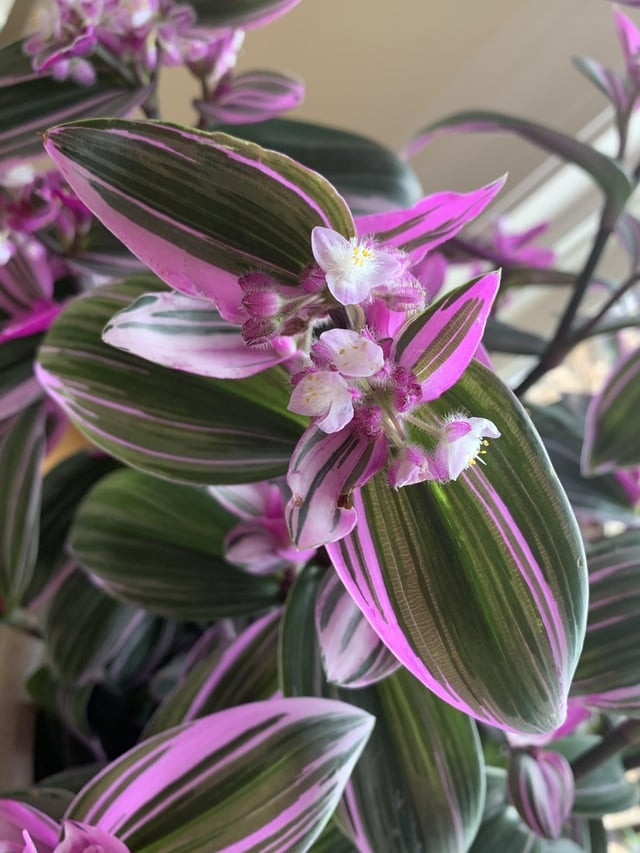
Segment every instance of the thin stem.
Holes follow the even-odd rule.
[[[624,748],[634,743],[640,742],[640,719],[630,719],[622,723],[614,729],[593,747],[580,755],[570,763],[576,780],[586,775],[608,759],[616,755]]]
[[[516,395],[521,396],[548,371],[558,365],[572,346],[571,337],[571,327],[612,230],[610,224],[605,224],[608,219],[608,211],[606,206],[602,214],[597,234],[586,262],[576,280],[572,296],[564,312],[553,338],[548,344],[539,361],[515,390]]]
[[[586,338],[609,311],[625,293],[629,291],[632,287],[640,281],[640,274],[636,273],[625,280],[622,284],[609,298],[601,309],[588,321],[572,335],[571,340],[572,344],[575,345]]]

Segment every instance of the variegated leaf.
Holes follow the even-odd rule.
[[[530,752],[525,749],[512,750],[509,761],[508,776],[508,789],[511,801],[524,822],[538,837],[554,839],[560,837],[564,824],[572,810],[575,788],[572,770],[566,758],[552,749]]]
[[[313,260],[310,237],[313,226],[328,226],[348,237],[355,232],[351,215],[341,197],[325,179],[282,155],[225,134],[210,134],[155,122],[96,120],[52,129],[44,145],[72,187],[94,214],[136,255],[173,288],[189,295],[214,301],[225,318],[236,321],[242,293],[236,278],[257,268],[285,285],[298,286],[303,269]]]
[[[562,402],[542,407],[529,406],[529,411],[576,516],[584,522],[613,520],[621,521],[630,526],[640,526],[640,517],[635,512],[628,494],[614,472],[587,477],[581,472],[580,459],[583,444],[584,414],[581,404],[577,412],[573,411],[567,403]]]
[[[24,337],[19,337],[3,342],[0,346],[0,420],[13,416],[30,406],[43,396],[43,391],[33,372],[33,363],[38,347],[43,339],[41,333]]]
[[[100,341],[101,330],[113,315],[155,285],[153,279],[141,277],[100,288],[69,305],[50,330],[39,353],[39,374],[49,393],[57,400],[81,431],[100,447],[130,465],[170,479],[204,484],[254,481],[284,473],[300,431],[299,418],[286,411],[288,396],[286,374],[277,366],[254,377],[231,382],[181,374],[118,351]]]
[[[591,547],[588,552],[590,598],[585,641],[571,689],[572,696],[580,697],[586,705],[633,716],[640,715],[640,662],[637,651],[640,643],[640,621],[638,614],[640,607],[640,532],[633,530],[616,537],[605,538]]]
[[[85,451],[80,451],[64,459],[47,473],[43,481],[38,552],[34,575],[28,591],[28,599],[35,599],[53,579],[56,572],[62,570],[68,556],[65,548],[67,536],[74,514],[81,499],[95,482],[118,466],[117,462],[108,456]]]
[[[193,374],[223,379],[236,379],[251,376],[285,360],[292,355],[296,346],[287,338],[279,349],[270,344],[250,348],[245,342],[239,326],[234,326],[221,318],[211,302],[177,293],[158,293],[144,294],[131,305],[116,314],[105,327],[102,337],[107,344],[160,365]]]
[[[582,74],[602,92],[611,102],[616,109],[623,111],[629,109],[629,95],[626,90],[624,77],[620,73],[610,69],[590,57],[573,57],[574,64]]]
[[[522,821],[513,806],[508,806],[483,822],[473,844],[469,849],[469,853],[524,853],[581,853],[585,853],[584,849],[572,841],[564,838],[552,840],[542,839],[534,835]]]
[[[292,496],[287,505],[285,514],[292,540],[298,549],[309,549],[346,536],[356,523],[356,514],[350,503],[350,493],[361,482],[384,465],[388,452],[386,439],[382,437],[372,442],[355,434],[348,425],[338,432],[327,434],[312,424],[303,434],[292,455],[287,480]]]
[[[482,753],[473,721],[436,698],[405,670],[401,669],[372,686],[357,690],[344,690],[327,684],[320,671],[318,638],[309,623],[321,585],[319,572],[308,565],[297,580],[287,601],[281,636],[281,675],[283,691],[290,695],[308,694],[338,697],[374,714],[377,721],[371,740],[352,776],[339,809],[338,821],[362,853],[386,853],[390,851],[434,850],[453,853],[467,848],[478,826],[484,803],[485,790]]]
[[[106,757],[99,738],[89,722],[88,709],[95,683],[88,681],[83,684],[64,683],[48,666],[43,666],[30,676],[25,685],[28,693],[34,705],[60,722],[66,738],[70,734],[86,748],[95,759],[104,761]]]
[[[335,572],[328,570],[321,583],[315,609],[315,621],[321,655],[327,680],[331,683],[350,688],[365,687],[387,677],[401,665],[373,630]]]
[[[439,700],[403,668],[372,687],[356,691],[339,691],[338,696],[375,715],[376,725],[372,737],[355,769],[339,807],[339,819],[361,853],[381,853],[424,850],[452,853],[467,850],[479,827],[485,800],[484,761],[476,728],[472,720]]]
[[[277,119],[242,127],[242,136],[267,148],[277,150],[325,176],[345,198],[353,211],[362,214],[395,207],[404,208],[413,206],[422,197],[422,189],[415,173],[398,155],[369,138],[338,128],[290,119]]]
[[[392,354],[399,363],[413,371],[422,385],[422,397],[425,402],[438,398],[458,380],[472,359],[482,339],[487,319],[498,289],[500,278],[500,272],[492,272],[454,290],[446,295],[408,324],[395,343]]]
[[[211,0],[192,0],[191,5],[197,14],[199,23],[211,27],[221,28],[238,27],[249,29],[264,25],[284,14],[297,5],[301,0],[216,0],[212,4]]]
[[[587,474],[600,474],[640,465],[640,446],[638,442],[635,421],[640,403],[640,348],[624,358],[614,367],[601,392],[592,399],[587,412],[584,444],[582,456],[582,465]]]
[[[70,535],[70,546],[80,562],[108,593],[150,611],[179,619],[204,619],[249,614],[265,610],[279,601],[280,586],[278,578],[249,574],[227,564],[223,558],[223,541],[232,519],[205,490],[161,480],[133,470],[121,470],[108,475],[95,486],[79,507]]]
[[[443,192],[427,196],[409,209],[370,214],[358,217],[357,224],[358,232],[363,235],[373,234],[386,245],[402,249],[408,252],[418,250],[422,253],[433,249],[459,232],[463,226],[480,214],[502,188],[505,177],[475,191],[467,193]]]
[[[332,813],[374,724],[370,715],[343,703],[322,699],[273,699],[239,706],[155,735],[111,764],[81,791],[67,811],[67,818],[84,821],[116,835],[135,853],[209,853],[213,850],[282,853],[307,849],[321,832]]]
[[[586,567],[581,538],[567,500],[528,417],[511,392],[487,369],[474,362],[455,387],[429,406],[441,416],[452,410],[486,413],[495,419],[502,436],[492,444],[485,466],[470,467],[455,483],[424,482],[393,491],[380,473],[353,495],[359,523],[348,537],[327,547],[335,568],[368,620],[401,662],[444,700],[477,718],[503,729],[535,733],[554,730],[564,720],[568,690],[584,636],[587,594]]]
[[[194,667],[185,679],[181,681],[161,705],[145,729],[144,736],[146,738],[172,727],[236,705],[267,699],[275,693],[277,686],[277,642],[280,624],[280,610],[274,610],[255,621],[223,649],[217,649]]]
[[[32,70],[29,58],[23,54],[22,42],[16,42],[0,49],[0,114],[3,118],[0,134],[0,157],[4,159],[42,155],[42,143],[41,134],[53,125],[79,118],[88,118],[99,115],[122,115],[134,109],[148,95],[148,90],[131,88],[113,75],[101,75],[95,84],[88,86],[79,85],[73,81],[57,81],[49,75],[38,74]]]
[[[152,620],[150,616],[134,607],[116,600],[103,592],[79,570],[75,570],[64,582],[56,592],[48,609],[45,624],[45,638],[49,658],[55,670],[66,683],[81,685],[93,681],[104,679],[106,665],[129,641],[141,622]]]
[[[37,555],[42,478],[41,467],[44,456],[45,442],[45,413],[43,404],[35,403],[21,412],[0,422],[0,597],[3,611],[9,610],[20,603],[30,583]]]
[[[322,668],[314,619],[315,605],[321,580],[326,571],[310,562],[302,570],[296,579],[288,594],[281,622],[279,644],[279,686],[284,696],[319,696],[323,694],[326,682]]]

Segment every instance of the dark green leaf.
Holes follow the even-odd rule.
[[[39,520],[42,481],[41,470],[45,445],[45,413],[42,403],[37,403],[0,423],[0,598],[4,599],[4,609],[9,610],[21,602],[31,580],[38,548]]]
[[[276,119],[253,125],[245,125],[240,128],[225,127],[221,129],[229,133],[238,133],[244,138],[285,154],[325,176],[345,197],[354,213],[371,213],[390,207],[411,207],[422,197],[422,188],[413,170],[392,151],[366,137],[337,128],[289,119]]]
[[[103,328],[113,315],[145,292],[160,286],[155,279],[141,277],[98,289],[68,306],[49,331],[40,353],[41,379],[77,425],[96,444],[128,464],[173,480],[205,484],[255,481],[284,473],[301,429],[299,418],[285,411],[289,396],[287,375],[282,369],[272,368],[248,379],[230,381],[209,379],[163,368],[105,345],[100,338]]]
[[[81,504],[70,534],[70,545],[82,564],[99,579],[101,586],[111,594],[153,612],[179,619],[204,619],[255,613],[266,609],[280,601],[278,578],[248,574],[227,564],[223,558],[223,540],[232,522],[231,518],[205,490],[163,481],[133,470],[120,470],[102,479]]]

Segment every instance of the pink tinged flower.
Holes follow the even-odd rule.
[[[323,361],[344,376],[349,377],[368,377],[373,375],[383,368],[384,356],[382,348],[366,335],[351,330],[341,329],[331,329],[324,332],[312,350],[312,357],[315,363],[321,366]]]
[[[457,413],[449,416],[444,424],[442,435],[434,452],[434,467],[435,479],[442,481],[455,480],[466,469],[474,464],[487,445],[489,438],[496,439],[501,434],[493,422],[485,418],[474,417],[468,418],[463,414]]]
[[[347,239],[331,229],[318,226],[312,230],[311,242],[314,258],[324,273],[329,291],[336,300],[344,305],[359,304],[368,298],[372,289],[387,284],[402,273],[402,269],[397,254],[384,250],[368,239],[351,238]]]
[[[398,488],[428,480],[438,479],[434,466],[434,461],[422,448],[412,445],[406,445],[398,454],[389,467],[388,480],[391,487]]]
[[[19,801],[7,799],[0,799],[0,850],[10,853],[53,853],[58,839],[58,825],[49,817],[37,809]]]
[[[542,222],[523,232],[517,233],[509,230],[506,220],[503,216],[494,221],[492,238],[493,246],[497,254],[497,260],[504,264],[520,264],[535,267],[548,267],[554,262],[555,254],[553,250],[535,245],[536,239],[545,233],[549,227],[549,222]]]
[[[347,425],[352,419],[354,414],[352,391],[345,379],[338,373],[331,371],[308,372],[301,378],[293,391],[288,407],[290,411],[316,418],[315,424],[325,433],[332,433],[337,432]]]
[[[250,484],[210,487],[209,492],[224,508],[243,520],[229,531],[225,540],[225,556],[228,561],[254,574],[268,574],[304,564],[314,556],[315,549],[300,551],[292,544],[285,520],[285,503],[283,490],[277,482],[265,481]]]

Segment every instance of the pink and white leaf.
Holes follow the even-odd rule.
[[[351,492],[368,479],[385,464],[389,451],[384,435],[373,441],[360,437],[347,426],[338,432],[327,435],[315,426],[311,426],[305,432],[297,444],[291,459],[287,480],[292,496],[287,505],[285,513],[292,540],[298,548],[307,549],[340,539],[349,533],[356,524],[357,514],[351,505]]]
[[[139,744],[107,767],[80,792],[69,807],[65,818],[87,822],[118,837],[132,850],[152,847],[160,853],[174,851],[178,842],[195,853],[216,849],[237,853],[259,849],[265,853],[281,853],[309,848],[329,819],[373,727],[373,717],[348,704],[324,699],[294,698],[263,701],[237,706],[163,732]]]
[[[556,751],[535,749],[531,751],[516,750],[511,753],[508,774],[508,793],[511,801],[524,821],[535,834],[541,838],[556,839],[561,835],[563,825],[570,815],[575,795],[575,784],[570,764],[564,756]]]
[[[325,574],[319,589],[315,609],[315,620],[323,667],[328,681],[346,688],[359,688],[368,686],[386,677],[399,668],[400,664],[371,627],[335,572],[330,570]]]
[[[295,352],[295,344],[291,338],[279,338],[276,345],[267,345],[259,348],[246,346],[239,326],[234,326],[221,318],[211,302],[173,292],[144,294],[131,305],[114,316],[103,332],[103,339],[106,343],[160,365],[194,374],[224,379],[248,377],[285,360]]]

